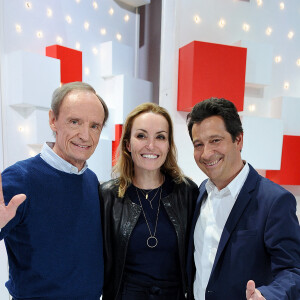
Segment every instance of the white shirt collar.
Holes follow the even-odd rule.
[[[236,199],[245,182],[248,175],[250,169],[248,163],[244,162],[245,165],[235,178],[229,183],[226,187],[219,191],[218,189],[210,179],[207,180],[206,187],[207,193],[213,192],[214,193],[216,197],[222,197],[229,192],[234,199]]]
[[[78,172],[78,168],[66,161],[55,153],[53,150],[54,143],[50,142],[46,142],[43,146],[40,155],[43,160],[51,166],[56,169],[60,171],[66,172],[66,173],[79,175],[83,174],[88,167],[88,165],[86,161],[85,164],[83,168],[79,171]]]

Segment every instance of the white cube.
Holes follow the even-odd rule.
[[[123,124],[128,114],[138,105],[145,102],[153,102],[153,85],[151,82],[127,76],[123,75],[119,75],[105,80],[105,87],[104,85],[105,93],[104,98],[109,107],[115,108],[115,117],[114,124]]]
[[[235,44],[239,46],[247,48],[246,76],[246,85],[262,86],[271,85],[272,81],[272,71],[273,47],[269,44],[265,44],[259,43],[252,41],[248,41],[242,40]]]
[[[37,54],[21,51],[17,51],[11,53],[6,56],[5,67],[7,68],[6,93],[9,104],[13,105],[43,107],[49,107],[53,91],[60,86],[60,60]]]
[[[109,77],[122,74],[133,76],[134,74],[134,53],[133,48],[118,42],[110,41],[100,44],[100,73],[102,77]]]
[[[257,169],[272,170],[279,170],[281,163],[282,146],[283,140],[283,122],[279,119],[266,118],[247,116],[243,116],[242,121],[244,132],[244,140],[242,154],[242,158],[249,162],[253,167]]]
[[[87,162],[89,167],[92,171],[96,173],[97,176],[99,181],[102,182],[109,180],[111,178],[112,162],[112,141],[103,139],[101,138],[99,142],[98,146],[93,154],[88,160]]]
[[[292,97],[280,97],[272,99],[271,104],[271,116],[275,118],[280,118],[283,122],[283,131],[284,135],[300,135],[300,120],[299,122],[300,114],[300,98]]]

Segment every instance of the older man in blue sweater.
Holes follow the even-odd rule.
[[[102,242],[99,197],[98,196],[98,181],[96,175],[87,168],[86,160],[92,155],[98,143],[101,131],[108,117],[108,110],[106,105],[90,85],[80,82],[73,82],[62,86],[54,92],[49,117],[50,126],[56,137],[55,143],[45,143],[40,154],[32,158],[18,162],[5,170],[2,174],[3,195],[0,191],[0,238],[4,239],[7,251],[9,264],[9,281],[5,284],[14,300],[44,299],[79,300],[99,300],[102,292],[103,274]]]

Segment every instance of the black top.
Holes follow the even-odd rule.
[[[150,235],[143,213],[141,213],[137,223],[130,236],[125,266],[125,274],[132,275],[137,279],[145,281],[155,280],[173,282],[179,282],[181,278],[177,240],[175,229],[168,216],[165,210],[163,203],[161,201],[156,232],[155,236],[158,242],[157,246],[153,248],[147,247],[147,240]],[[160,188],[152,190],[149,195],[147,200],[141,190],[132,185],[125,191],[133,203],[137,203],[140,207],[140,203],[137,195],[138,192],[149,225],[153,236],[154,232],[160,196]],[[166,176],[165,182],[162,184],[161,199],[169,195],[172,191],[174,183],[170,177]],[[152,200],[150,205],[149,200]],[[151,241],[153,245],[153,240]]]

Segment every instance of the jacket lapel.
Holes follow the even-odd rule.
[[[211,277],[217,265],[221,255],[231,235],[242,215],[252,197],[252,192],[255,188],[259,176],[258,174],[249,163],[250,170],[247,178],[232,209],[230,213],[222,233],[218,248],[213,267],[211,274]]]

